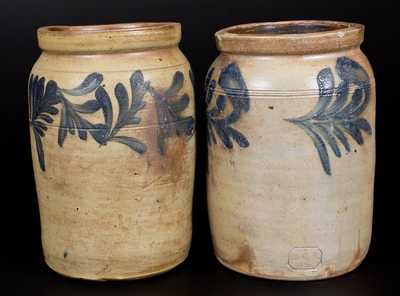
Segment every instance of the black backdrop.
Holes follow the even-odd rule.
[[[169,294],[173,295],[234,294],[264,295],[268,293],[289,295],[295,293],[313,295],[359,295],[381,295],[388,290],[390,274],[395,271],[398,258],[396,244],[397,228],[396,205],[398,197],[394,190],[397,177],[396,164],[397,158],[395,102],[398,98],[395,69],[400,65],[395,55],[394,33],[394,5],[390,0],[280,1],[250,0],[241,1],[221,0],[186,1],[182,0],[104,1],[96,0],[74,1],[28,0],[0,0],[0,53],[0,69],[1,163],[3,174],[1,185],[1,238],[0,251],[1,281],[11,289],[5,295],[132,295],[152,295]],[[291,19],[325,19],[358,22],[366,25],[365,41],[362,47],[374,69],[377,82],[377,163],[373,236],[370,251],[365,261],[355,272],[339,278],[326,281],[305,283],[288,283],[256,279],[234,273],[219,265],[214,258],[209,231],[206,203],[205,177],[206,149],[203,91],[203,81],[208,67],[217,56],[213,33],[226,26],[249,22],[286,20]],[[173,271],[162,276],[137,282],[117,283],[92,283],[64,278],[52,272],[45,266],[41,251],[39,217],[32,172],[29,140],[26,89],[27,80],[31,67],[40,54],[36,39],[36,28],[46,25],[75,25],[132,22],[136,21],[176,21],[182,23],[183,37],[180,47],[191,63],[196,79],[197,123],[198,149],[193,224],[193,241],[190,256],[184,264]]]

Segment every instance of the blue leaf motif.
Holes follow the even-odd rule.
[[[57,86],[56,82],[51,80],[46,83],[46,81],[44,77],[39,78],[38,76],[31,74],[28,84],[28,93],[29,109],[30,123],[34,136],[34,138],[39,165],[42,171],[45,171],[45,159],[43,146],[41,138],[45,136],[47,129],[47,125],[53,122],[54,120],[52,116],[57,115],[59,111],[54,105],[58,104],[60,101],[57,95]]]
[[[92,92],[98,87],[99,87],[101,83],[103,80],[103,75],[99,73],[91,73],[86,77],[80,85],[75,88],[71,89],[61,89],[62,91],[63,92],[69,95],[74,96],[82,96],[88,94]]]
[[[167,151],[167,142],[168,138],[172,137],[174,133],[179,137],[185,137],[189,138],[193,135],[195,128],[195,121],[193,116],[184,116],[180,114],[188,107],[190,100],[189,95],[185,93],[181,95],[179,94],[184,85],[184,76],[182,72],[176,71],[172,79],[171,85],[169,87],[166,91],[162,91],[158,90],[153,87],[149,87],[149,90],[155,101],[158,122],[157,135],[157,144],[159,153],[164,156]]]
[[[145,153],[147,149],[147,146],[136,139],[131,137],[121,136],[116,136],[111,139],[111,141],[119,142],[127,146],[133,150],[141,154]]]
[[[249,111],[250,107],[250,100],[246,84],[240,71],[239,67],[236,63],[232,63],[221,69],[218,80],[218,84],[225,94],[217,94],[215,101],[215,106],[211,107],[210,106],[214,96],[217,85],[216,79],[212,79],[215,69],[211,68],[207,74],[206,81],[206,102],[209,107],[207,111],[208,144],[211,145],[217,143],[215,135],[216,133],[226,149],[233,149],[233,140],[242,148],[247,148],[250,144],[245,135],[232,127],[232,124],[236,123],[241,118],[242,114]],[[225,114],[228,101],[231,106],[231,113]]]
[[[294,119],[285,119],[303,129],[311,139],[318,152],[321,163],[325,173],[331,176],[331,168],[328,154],[325,142],[329,145],[336,157],[341,157],[341,152],[336,140],[341,143],[347,152],[350,152],[350,145],[346,135],[347,133],[357,144],[362,145],[364,142],[362,130],[368,135],[372,135],[372,129],[368,121],[360,116],[367,107],[370,99],[370,79],[365,69],[355,61],[345,57],[341,57],[337,59],[335,68],[338,75],[342,81],[339,84],[338,88],[335,89],[333,74],[330,68],[325,68],[318,73],[317,80],[319,91],[319,99],[316,105],[312,111],[305,115]],[[349,93],[350,86],[355,86],[355,91],[351,94]],[[347,101],[350,94],[351,96],[350,102]]]
[[[95,93],[96,100],[99,102],[100,107],[102,108],[105,122],[106,129],[106,133],[107,135],[111,131],[113,119],[113,114],[112,109],[113,109],[109,95],[103,87],[98,87]]]
[[[97,112],[101,107],[98,101],[96,100],[89,100],[82,104],[74,104],[73,107],[77,112],[82,113],[87,113],[89,114]]]

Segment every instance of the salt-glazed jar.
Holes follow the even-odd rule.
[[[97,26],[54,26],[39,28],[38,33],[39,45],[43,52],[33,68],[29,80],[30,127],[33,162],[40,212],[43,250],[47,264],[57,272],[70,277],[98,280],[117,279],[133,279],[151,276],[171,269],[186,259],[191,241],[191,218],[195,152],[194,121],[194,97],[190,65],[178,47],[181,36],[180,23],[134,23]]]
[[[353,270],[361,263],[369,248],[371,233],[375,156],[375,83],[371,66],[359,47],[363,40],[364,27],[358,24],[326,21],[291,21],[274,23],[262,23],[234,26],[216,32],[216,42],[221,53],[210,68],[206,81],[207,89],[206,93],[209,143],[208,192],[208,206],[215,253],[221,263],[236,271],[258,277],[286,280],[310,280],[334,277]]]

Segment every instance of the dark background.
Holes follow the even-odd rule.
[[[358,0],[315,1],[217,0],[193,1],[173,0],[111,1],[87,0],[83,1],[19,0],[1,0],[0,7],[0,64],[1,82],[0,86],[1,152],[1,165],[3,173],[1,180],[0,249],[0,289],[9,291],[1,295],[133,295],[294,295],[390,295],[390,288],[397,269],[398,253],[397,201],[399,194],[395,192],[395,182],[398,178],[396,167],[398,146],[395,142],[397,135],[395,102],[399,99],[396,82],[399,78],[395,70],[399,65],[395,42],[394,4],[386,0],[365,1]],[[365,41],[362,48],[374,68],[377,84],[377,161],[373,234],[371,247],[367,258],[357,270],[347,275],[331,280],[301,283],[272,281],[253,278],[235,273],[218,264],[213,255],[207,216],[205,182],[206,147],[203,95],[203,82],[207,69],[218,54],[214,42],[213,33],[222,28],[236,24],[261,21],[274,21],[292,19],[317,19],[338,20],[363,23],[366,27]],[[26,85],[31,67],[40,54],[36,38],[36,28],[46,25],[75,25],[135,22],[141,21],[176,21],[182,23],[183,37],[180,47],[191,63],[196,78],[198,151],[193,223],[193,242],[189,258],[185,263],[165,275],[140,281],[96,283],[64,278],[53,272],[45,265],[41,251],[39,215],[35,192],[29,142]]]

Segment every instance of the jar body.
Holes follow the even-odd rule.
[[[43,248],[46,262],[55,271],[68,276],[95,280],[141,278],[167,271],[183,261],[187,256],[191,239],[191,218],[195,152],[194,119],[194,96],[192,83],[189,77],[190,65],[176,46],[158,49],[116,53],[71,54],[44,52],[33,67],[29,85],[32,154],[40,212]]]
[[[332,277],[351,271],[359,265],[367,253],[371,236],[375,155],[375,84],[371,67],[358,47],[343,51],[304,55],[246,55],[222,53],[212,65],[208,79],[209,164],[208,175],[208,206],[215,253],[221,263],[236,271],[259,277],[289,280],[308,280]]]

